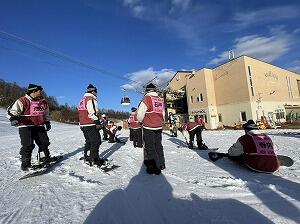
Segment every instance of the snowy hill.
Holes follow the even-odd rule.
[[[53,122],[49,135],[51,143],[50,150],[52,155],[63,154],[64,160],[49,173],[21,181],[17,180],[24,174],[20,169],[19,153],[20,143],[17,129],[12,127],[5,117],[5,110],[0,109],[0,223],[99,223],[112,224],[116,223],[135,224],[156,224],[227,223],[243,224],[248,223],[300,223],[300,137],[295,134],[295,130],[271,130],[269,133],[276,146],[276,153],[291,156],[296,162],[291,168],[281,167],[279,171],[273,175],[254,173],[226,159],[213,163],[208,159],[207,152],[187,149],[181,135],[177,138],[171,138],[166,131],[163,135],[163,142],[165,153],[167,169],[159,176],[149,176],[142,165],[143,157],[142,149],[132,148],[132,142],[127,141],[125,145],[104,143],[100,147],[101,156],[112,158],[114,163],[122,167],[108,173],[105,173],[94,167],[89,167],[79,160],[82,155],[84,143],[84,138],[78,126],[62,124]],[[242,135],[243,131],[227,130],[223,131],[203,131],[203,138],[208,147],[220,147],[219,152],[224,152]],[[128,140],[129,130],[122,130],[120,137],[124,140]],[[35,149],[33,155],[37,154]]]

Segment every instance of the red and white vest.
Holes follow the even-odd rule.
[[[129,118],[129,127],[132,129],[136,129],[141,128],[141,125],[139,121],[138,123],[137,117],[137,113],[132,113]]]
[[[158,96],[148,96],[146,95],[143,100],[143,102],[147,107],[148,108],[146,112],[145,116],[143,120],[143,126],[153,128],[162,128],[164,121],[163,115],[164,109],[164,100]]]
[[[23,111],[20,116],[20,121],[19,119],[20,126],[41,126],[45,124],[46,120],[46,112],[48,108],[48,105],[45,99],[41,99],[37,100],[31,99],[25,96],[24,96],[20,98],[19,99],[23,106]]]
[[[186,123],[183,127],[183,130],[187,131],[191,131],[199,127],[200,127],[199,123],[195,122],[190,122]]]
[[[256,135],[246,135],[239,137],[239,141],[242,145],[244,150],[243,159],[244,162],[246,166],[253,170],[260,172],[272,173],[279,169],[280,164],[278,160],[274,151],[273,143],[269,136],[265,134],[258,134]]]
[[[88,116],[87,103],[89,100],[93,100],[95,99],[91,96],[84,96],[80,102],[77,108],[79,113],[79,125],[82,126],[87,126],[94,125],[94,121],[90,118]]]

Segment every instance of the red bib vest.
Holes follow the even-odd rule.
[[[273,143],[269,136],[268,136],[264,134],[259,134],[257,135],[245,135],[240,137],[239,140],[242,145],[244,150],[243,159],[244,162],[249,168],[259,172],[263,172],[270,173],[274,172],[279,169],[280,164],[278,160],[274,151]]]
[[[143,121],[143,126],[154,128],[161,128],[163,124],[164,120],[163,116],[164,108],[164,100],[158,96],[145,96],[143,100],[143,102],[147,107],[148,108],[144,118]]]
[[[141,128],[141,126],[140,122],[137,121],[137,114],[135,113],[133,114],[131,114],[129,118],[129,123],[130,121],[129,126],[130,128],[135,129]]]
[[[197,127],[201,127],[200,126],[197,122],[189,122],[183,126],[183,130],[190,131],[191,131],[197,128]]]
[[[23,105],[23,111],[21,115],[20,116],[20,121],[19,119],[20,126],[37,126],[44,125],[45,123],[46,109],[47,111],[48,106],[47,102],[43,99],[37,100],[31,100],[24,96],[20,98],[19,99]]]
[[[87,101],[92,100],[94,100],[94,98],[90,96],[87,96],[83,97],[79,104],[77,108],[79,113],[79,125],[89,125],[94,124],[94,121],[88,117],[87,102]]]

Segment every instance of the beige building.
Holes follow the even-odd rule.
[[[194,72],[188,71],[178,71],[170,81],[168,86],[170,90],[166,97],[167,105],[167,110],[180,114],[187,119],[187,116],[202,115],[206,120],[208,129],[215,129],[222,126],[232,126],[243,123],[247,120],[251,119],[259,121],[263,115],[269,122],[284,122],[288,119],[300,119],[300,75],[254,58],[247,56],[240,56],[212,69],[204,68]]]

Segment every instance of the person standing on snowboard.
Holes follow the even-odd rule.
[[[10,121],[12,126],[15,126],[19,128],[19,134],[22,146],[20,150],[21,160],[21,169],[26,172],[31,166],[31,162],[32,152],[35,146],[34,141],[39,147],[39,153],[42,152],[44,153],[44,158],[41,158],[40,161],[45,162],[50,162],[56,159],[56,157],[50,157],[50,153],[48,147],[50,145],[49,138],[47,133],[51,128],[49,113],[49,108],[47,103],[42,94],[43,87],[35,84],[29,84],[28,86],[26,95],[22,97],[15,101],[12,105],[8,107],[7,112],[7,116]]]
[[[259,172],[272,173],[278,170],[280,166],[280,163],[274,151],[274,146],[272,141],[270,137],[265,134],[257,132],[258,127],[253,120],[248,120],[243,126],[245,131],[245,135],[241,136],[236,143],[231,146],[228,151],[229,157],[231,159],[239,162],[245,165],[252,170]]]
[[[141,148],[143,147],[142,138],[142,126],[140,122],[138,122],[137,117],[137,108],[133,107],[131,109],[132,112],[128,120],[129,126],[131,132],[133,143],[134,148],[138,147]]]
[[[162,128],[164,121],[165,112],[164,107],[164,100],[158,95],[156,86],[151,83],[146,86],[145,93],[144,97],[139,105],[137,112],[137,120],[143,124],[143,129],[144,151],[144,163],[146,167],[146,172],[149,174],[154,174],[159,175],[164,168],[165,170],[165,160],[162,143]]]
[[[88,84],[87,90],[79,104],[78,108],[79,116],[79,124],[85,138],[84,156],[84,160],[89,162],[90,167],[91,166],[95,165],[99,167],[103,165],[105,162],[103,159],[99,157],[99,148],[101,144],[101,138],[99,130],[102,128],[99,118],[99,110],[97,100],[97,88],[91,84]],[[90,156],[87,155],[88,151],[90,151]]]

